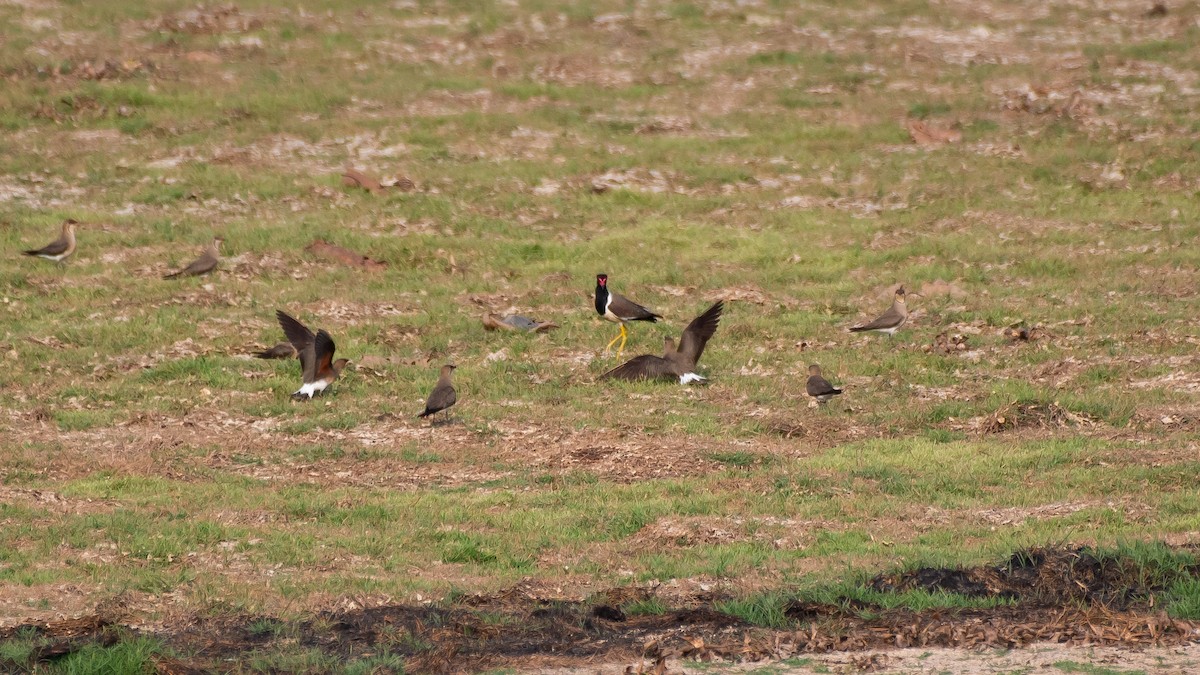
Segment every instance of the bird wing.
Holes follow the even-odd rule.
[[[621,295],[615,293],[611,295],[611,302],[609,305],[608,310],[618,317],[625,320],[642,320],[654,322],[663,316],[653,312],[645,307],[630,300]]]
[[[906,317],[901,314],[894,306],[869,323],[857,326],[850,329],[853,332],[885,329],[894,327],[900,325]]]
[[[286,336],[296,351],[301,362],[303,382],[308,383],[315,379],[315,366],[316,362],[314,344],[316,337],[310,330],[297,320],[281,310],[277,310],[277,319]]]
[[[684,361],[692,367],[697,363],[708,341],[714,334],[718,326],[723,309],[723,301],[719,300],[702,314],[690,322],[683,332],[677,351]]]
[[[335,352],[336,346],[332,338],[325,330],[321,329],[316,334],[313,346],[315,359],[314,364],[314,381],[319,378],[323,379],[333,374],[332,365],[333,357]]]
[[[807,380],[806,389],[808,395],[813,397],[825,395],[840,394],[841,390],[832,386],[826,379],[818,375],[813,375]]]
[[[53,256],[62,254],[69,248],[70,244],[68,237],[64,234],[53,242],[39,249],[24,251],[24,254],[32,256],[43,255]]]
[[[642,355],[632,359],[621,365],[601,375],[598,379],[603,380],[617,379],[629,381],[648,380],[676,381],[677,377],[669,361],[661,357],[650,355]]]
[[[425,411],[419,416],[424,417],[435,413],[450,407],[456,403],[456,392],[452,385],[447,382],[439,380],[438,384],[434,388],[427,400]]]

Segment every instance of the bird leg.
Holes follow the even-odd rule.
[[[610,351],[612,346],[619,340],[620,340],[623,335],[619,334],[615,337],[606,345],[605,352],[606,355]],[[622,332],[624,331],[624,327],[622,324]]]
[[[620,324],[621,329],[620,338],[621,341],[619,346],[617,356],[620,357],[623,352],[623,349],[626,343],[627,337],[627,330],[624,323]]]

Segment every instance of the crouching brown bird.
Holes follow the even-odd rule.
[[[608,276],[602,273],[596,276],[597,283],[595,291],[595,308],[598,314],[605,319],[619,324],[621,333],[606,345],[605,354],[619,339],[618,357],[623,351],[627,337],[626,323],[632,321],[645,321],[654,322],[663,317],[619,294],[610,292],[607,286]]]
[[[456,392],[451,381],[451,376],[456,367],[450,363],[441,367],[439,378],[427,400],[424,412],[418,415],[419,418],[424,418],[451,407],[456,403]]]
[[[808,367],[809,377],[806,384],[806,391],[809,396],[812,397],[820,404],[827,402],[835,396],[842,394],[842,389],[833,387],[823,376],[821,368],[818,364],[813,364]]]
[[[707,343],[716,331],[723,309],[723,301],[719,301],[687,325],[681,336],[678,349],[670,337],[664,338],[664,355],[660,357],[651,355],[638,356],[600,376],[600,380],[617,379],[632,381],[640,380],[677,381],[681,384],[707,381],[693,371]]]
[[[344,359],[333,360],[336,346],[332,338],[325,330],[321,329],[315,334],[300,322],[281,310],[276,310],[277,319],[286,336],[298,355],[302,369],[302,386],[290,396],[295,400],[311,400],[314,395],[321,394],[337,379],[350,360]]]
[[[297,354],[295,347],[289,342],[280,342],[269,348],[252,354],[255,358],[264,359],[289,359],[295,357]]]
[[[215,237],[200,256],[183,269],[163,276],[165,280],[185,276],[198,276],[210,273],[215,269],[220,260],[220,246],[225,240],[221,237]]]
[[[72,219],[67,219],[62,223],[60,236],[54,241],[39,249],[22,251],[24,255],[42,258],[61,263],[68,257],[73,254],[76,249],[75,226],[79,223]]]
[[[858,332],[875,331],[885,333],[890,337],[905,324],[908,317],[908,310],[906,304],[906,292],[902,285],[895,292],[892,306],[885,312],[875,319],[868,323],[855,326],[847,329],[851,332]]]

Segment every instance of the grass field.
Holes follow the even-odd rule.
[[[401,672],[466,667],[417,659],[438,642],[415,628],[368,652],[320,647],[320,616],[396,606],[457,611],[465,597],[525,599],[471,619],[500,632],[538,602],[590,602],[607,591],[631,618],[699,606],[764,630],[795,631],[790,601],[864,602],[878,612],[949,607],[980,611],[1012,604],[994,596],[869,590],[863,583],[881,572],[996,565],[1021,550],[1084,547],[1154,580],[1147,610],[1185,622],[1200,619],[1200,571],[1190,547],[1200,541],[1200,365],[1197,361],[1200,9],[1179,3],[1149,14],[1150,2],[726,2],[718,0],[307,1],[200,7],[179,2],[13,0],[0,4],[0,431],[0,627],[95,615],[122,628],[120,637],[38,662],[36,629],[11,634],[0,661],[41,672],[141,672],[160,657],[231,672]],[[712,382],[703,388],[596,382],[618,359],[601,351],[617,330],[593,312],[595,273],[608,272],[612,287],[667,316],[665,323],[632,325],[626,356],[653,352],[717,298],[728,304],[701,366]],[[294,404],[299,365],[245,356],[282,339],[276,308],[329,331],[353,364],[327,397]],[[911,321],[893,340],[844,330],[886,309],[896,283],[910,290]],[[442,363],[455,363],[459,403],[445,425],[415,419]],[[185,627],[236,624],[254,639],[216,665]],[[79,251],[62,266],[18,254],[53,240],[64,218],[79,220]],[[515,311],[560,325],[542,336],[484,332],[481,316]],[[218,234],[226,256],[213,276],[165,281]],[[381,271],[343,266],[305,251],[318,238],[388,263]],[[342,185],[343,166],[414,182],[414,189],[369,192]],[[823,409],[809,408],[804,385],[809,362],[847,393]],[[509,654],[477,666],[529,668],[528,654]]]

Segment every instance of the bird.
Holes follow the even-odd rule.
[[[336,346],[330,335],[322,329],[315,334],[296,319],[281,310],[277,310],[276,315],[280,325],[299,358],[302,369],[302,386],[290,396],[295,400],[311,400],[314,395],[323,393],[338,377],[349,361],[348,359],[333,360]]]
[[[490,312],[482,320],[485,330],[492,331],[498,330],[543,333],[559,327],[554,322],[542,322],[520,315],[507,315],[501,316]]]
[[[676,381],[684,385],[696,382],[703,382],[707,379],[694,372],[697,363],[707,343],[716,331],[724,307],[723,302],[719,300],[702,314],[691,321],[684,330],[677,349],[672,338],[664,337],[664,355],[660,357],[652,355],[641,355],[601,375],[600,380],[619,379],[631,381],[641,380]]]
[[[456,392],[451,381],[451,375],[457,366],[450,364],[446,364],[441,367],[438,381],[427,399],[424,412],[418,415],[418,418],[424,418],[449,408],[456,404]]]
[[[201,255],[182,270],[164,275],[164,280],[184,276],[197,276],[206,274],[214,270],[220,259],[219,249],[224,240],[222,237],[215,237]]]
[[[595,307],[598,314],[605,319],[620,324],[620,334],[606,345],[605,354],[619,339],[618,357],[623,351],[627,337],[626,323],[630,321],[645,321],[654,322],[663,317],[621,295],[610,292],[607,286],[608,275],[601,273],[596,276]]]
[[[818,404],[824,403],[836,396],[842,394],[842,389],[833,387],[822,375],[821,367],[817,364],[813,364],[808,367],[809,377],[806,384],[806,391],[809,396],[814,398]]]
[[[908,317],[908,311],[905,300],[906,292],[902,285],[895,292],[894,299],[891,307],[877,318],[868,323],[855,326],[847,329],[851,332],[875,331],[885,333],[890,337],[905,324]]]
[[[267,349],[252,353],[253,356],[260,359],[287,359],[295,357],[297,354],[295,347],[289,342],[280,342],[275,345]]]
[[[53,242],[39,249],[22,251],[24,255],[38,257],[61,263],[68,257],[73,254],[76,249],[75,226],[79,223],[72,219],[67,219],[62,223],[60,236]]]

